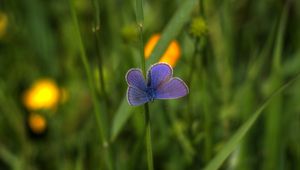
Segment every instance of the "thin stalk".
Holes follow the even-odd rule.
[[[109,108],[109,100],[106,91],[103,72],[103,61],[100,49],[101,49],[100,44],[100,31],[101,27],[100,12],[100,7],[99,0],[93,0],[93,4],[95,13],[95,19],[93,27],[94,39],[96,48],[96,52],[98,61],[97,63],[99,67],[100,80],[101,92],[103,94],[101,94],[104,99],[106,106],[106,108]]]
[[[195,38],[194,43],[194,49],[192,58],[191,63],[191,65],[187,81],[188,82],[188,86],[191,88],[192,81],[193,77],[196,67],[196,61],[197,55],[198,57],[201,51],[202,51],[199,44],[201,39],[199,38]],[[200,12],[199,10],[199,15],[202,16],[204,15],[204,11],[203,0],[199,0],[199,6]],[[186,108],[190,109],[191,108],[190,95],[188,95],[188,107]],[[191,119],[190,111],[188,111],[189,115],[189,119]],[[200,62],[200,68],[202,64]],[[200,57],[203,56],[202,54]],[[201,68],[200,69],[201,71]]]
[[[282,95],[278,95],[274,100],[274,101],[268,108],[266,116],[266,120],[265,125],[266,123],[265,142],[265,159],[264,163],[262,167],[265,169],[281,169],[284,165],[284,161],[282,155],[283,150],[284,146],[284,141],[283,139],[285,126],[282,120],[283,120],[284,104],[284,100]],[[289,8],[289,3],[287,3],[282,12],[279,23],[274,47],[271,75],[270,82],[272,88],[278,87],[283,82],[282,65],[282,59],[286,29],[287,24],[288,20]]]
[[[205,162],[211,159],[212,155],[212,138],[211,134],[212,134],[211,130],[212,124],[212,115],[210,110],[209,91],[208,86],[209,86],[207,81],[208,81],[207,77],[209,76],[204,66],[203,59],[204,58],[199,58],[200,67],[199,68],[201,76],[200,80],[201,82],[201,90],[204,97],[202,102],[203,104],[204,124],[204,160]],[[199,6],[200,12],[199,12],[201,17],[206,18],[205,16],[204,5],[204,0],[199,0]],[[206,57],[206,52],[205,45],[200,48],[199,52],[201,56],[202,57]],[[206,37],[202,37],[202,41],[206,41]]]
[[[204,17],[204,0],[199,0],[199,3],[200,15]]]
[[[195,39],[195,46],[192,59],[191,61],[191,65],[189,73],[188,80],[187,82],[189,83],[189,86],[191,86],[192,79],[196,68],[196,58],[200,51],[199,44],[199,38]]]
[[[151,130],[151,126],[150,115],[148,103],[147,102],[144,106],[145,111],[145,115],[146,131],[146,140],[147,156],[148,170],[152,170],[154,169],[153,166],[153,158],[152,147]]]
[[[107,133],[106,129],[107,129],[104,125],[104,121],[102,118],[103,115],[100,114],[100,110],[99,105],[97,100],[95,84],[94,83],[93,78],[85,51],[79,28],[79,26],[74,5],[73,0],[69,0],[72,18],[75,25],[76,32],[77,42],[79,42],[79,46],[81,55],[80,55],[88,80],[89,87],[91,92],[92,100],[94,107],[94,111],[98,128],[101,136],[100,140],[103,146],[104,152],[105,161],[109,170],[113,170],[113,165],[110,152],[109,144],[107,140]]]
[[[141,63],[144,76],[145,78],[146,76],[146,70],[145,65],[146,65],[145,61],[144,52],[143,33],[143,25],[144,21],[143,16],[143,0],[136,0],[136,14],[137,24],[139,29],[140,43],[140,49]],[[151,128],[150,113],[148,104],[147,102],[144,106],[145,116],[146,134],[146,140],[147,158],[148,170],[153,170],[153,156],[152,151],[151,132]]]
[[[191,62],[191,66],[189,72],[188,78],[187,81],[188,85],[190,88],[191,90],[192,81],[193,77],[196,67],[196,59],[199,53],[199,40],[197,37],[195,40],[195,47],[193,53],[192,59]],[[192,104],[190,98],[191,98],[191,94],[187,96],[187,114],[188,112],[187,116],[187,120],[190,124],[193,119],[193,116],[191,111],[190,109],[192,108]]]
[[[201,45],[199,44],[205,43],[205,37],[201,38],[203,39],[196,39],[194,45],[195,43],[195,47],[192,60],[191,61],[191,66],[188,79],[189,86],[191,87],[193,79],[193,75],[195,74],[197,68],[196,63],[196,58],[199,57],[199,62],[200,80],[201,84],[200,87],[203,97],[204,95],[202,102],[204,118],[204,130],[205,128],[204,135],[205,135],[204,142],[204,160],[207,161],[211,158],[212,154],[212,141],[211,132],[212,116],[209,110],[209,105],[207,78],[207,73],[204,66],[202,60],[204,59],[201,57],[205,57],[205,45]],[[193,116],[189,110],[192,106],[190,96],[189,94],[187,109],[189,114],[188,115],[188,122],[192,123],[191,122],[193,119],[192,115]]]
[[[202,75],[201,79],[202,83],[203,100],[203,104],[204,120],[204,136],[205,134],[204,143],[204,158],[205,162],[211,159],[213,151],[212,142],[213,144],[212,137],[212,121],[213,119],[210,108],[210,102],[208,86],[208,75],[206,71],[203,66],[200,67],[204,68],[200,70],[202,70]]]

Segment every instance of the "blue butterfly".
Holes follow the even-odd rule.
[[[172,77],[173,73],[172,67],[166,63],[158,63],[151,66],[147,73],[147,83],[143,76],[141,69],[136,68],[130,69],[127,73],[125,77],[128,85],[127,94],[127,99],[129,104],[133,106],[137,106],[152,101],[156,99],[174,99],[182,97],[188,94],[189,90],[186,84],[181,79],[176,77]]]

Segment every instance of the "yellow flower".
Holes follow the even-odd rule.
[[[42,79],[35,82],[30,89],[29,89],[24,93],[23,100],[24,105],[30,110],[47,109],[54,109],[57,104],[59,100],[60,95],[60,91],[56,84],[53,80],[49,79]]]
[[[45,118],[44,117],[40,115],[35,113],[31,113],[28,118],[28,125],[32,132],[37,133],[35,134],[40,134],[44,132],[47,126],[47,122]]]
[[[179,45],[177,41],[175,40],[173,40],[170,44],[165,52],[160,59],[159,62],[165,62],[169,64],[173,67],[175,66],[177,61],[180,57],[181,53],[181,50]],[[160,38],[160,34],[155,34],[151,36],[151,37],[147,43],[144,50],[144,54],[146,59],[148,59],[150,56],[152,52],[152,51]]]
[[[0,13],[0,38],[4,36],[5,35],[8,23],[8,18],[6,14],[1,12]]]

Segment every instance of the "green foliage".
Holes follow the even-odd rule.
[[[246,170],[257,169],[292,170],[300,168],[300,113],[300,83],[299,79],[300,65],[300,3],[296,1],[221,1],[187,0],[183,1],[157,0],[134,0],[128,1],[106,0],[73,0],[63,1],[14,0],[0,2],[0,169],[30,170],[35,169],[51,170],[56,169],[117,169],[126,170],[151,168],[151,154],[153,154],[153,169],[179,170],[186,169],[237,169]],[[149,103],[150,114],[145,117],[143,107],[133,107],[128,105],[126,98],[127,85],[124,77],[128,69],[148,67],[157,62],[174,38],[179,42],[181,54],[174,69],[174,75],[183,79],[189,85],[190,95],[176,100],[159,100]],[[55,82],[59,91],[59,100],[55,107],[36,110],[25,105],[26,95],[35,81],[47,78]],[[161,36],[149,59],[142,63],[143,49],[150,37],[159,32]],[[33,113],[41,115],[46,123],[43,133],[37,133],[34,129],[44,125],[40,120],[35,120],[36,125],[32,126],[30,117]],[[44,101],[49,94],[39,99]]]

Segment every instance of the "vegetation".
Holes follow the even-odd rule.
[[[25,170],[69,170],[94,169],[121,170],[144,169],[166,170],[201,169],[209,170],[222,169],[250,170],[254,169],[271,170],[293,170],[300,169],[300,75],[300,1],[292,0],[279,1],[273,0],[254,1],[248,0],[174,0],[132,0],[128,1],[108,0],[55,0],[49,1],[27,0],[5,0],[0,2],[0,169]],[[161,61],[169,63],[174,68],[174,75],[180,77],[188,84],[190,93],[186,97],[174,100],[156,100],[143,106],[135,107],[129,105],[126,98],[127,84],[124,77],[129,68],[140,68],[145,72],[151,65]]]

